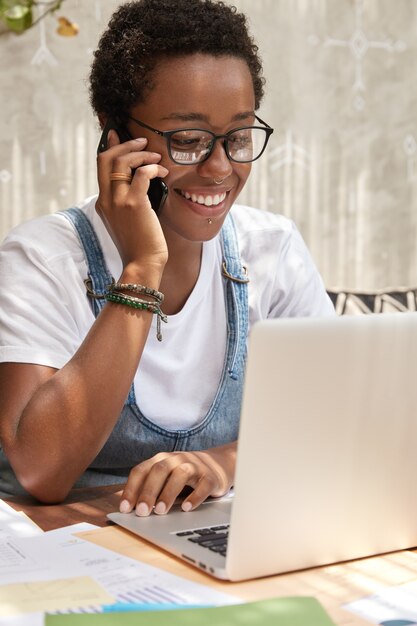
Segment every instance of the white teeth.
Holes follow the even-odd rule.
[[[218,194],[213,196],[209,195],[206,196],[194,194],[190,194],[185,191],[181,191],[181,193],[186,199],[190,199],[194,202],[210,207],[211,206],[215,206],[221,203],[226,198],[226,193]]]

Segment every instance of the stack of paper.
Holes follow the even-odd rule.
[[[92,524],[79,524],[43,533],[28,520],[0,501],[0,626],[109,626],[127,624],[154,626],[168,623],[172,626],[214,626],[231,626],[244,623],[254,626],[332,626],[332,622],[314,598],[284,598],[245,604],[239,598],[219,592],[210,587],[192,582],[90,542],[74,534],[97,529]]]
[[[81,610],[96,613],[111,608],[133,609],[142,604],[156,606],[209,606],[236,603],[238,599],[205,586],[186,580],[76,537],[73,533],[97,529],[92,524],[79,524],[43,533],[35,528],[32,534],[29,530],[30,521],[23,518],[11,508],[7,510],[6,505],[1,509],[7,516],[0,525],[0,624],[6,626],[12,625],[42,626],[44,622],[44,612],[69,611]],[[25,530],[16,531],[21,518],[25,523]],[[26,615],[26,619],[17,620],[17,615]]]

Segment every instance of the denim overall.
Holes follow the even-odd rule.
[[[229,213],[221,232],[223,256],[223,277],[226,282],[227,346],[221,380],[211,407],[203,420],[192,428],[181,430],[168,430],[153,423],[142,414],[136,402],[133,383],[121,414],[107,442],[75,486],[94,486],[125,481],[132,467],[161,451],[200,450],[237,440],[242,395],[248,325],[248,279],[241,263],[233,220]],[[61,213],[74,225],[84,249],[92,291],[97,295],[103,295],[112,278],[108,271],[98,239],[89,220],[80,209],[73,208]],[[107,301],[103,299],[90,298],[91,307],[96,317]]]

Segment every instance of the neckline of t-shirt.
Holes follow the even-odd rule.
[[[194,310],[197,305],[208,295],[212,288],[213,284],[213,275],[218,266],[217,262],[220,248],[219,235],[213,239],[203,243],[200,271],[195,285],[182,309],[177,313],[172,315],[168,315],[168,322],[171,328],[182,322],[183,318],[187,316],[190,310]],[[154,315],[152,325],[155,326],[157,321]],[[164,309],[162,303],[162,310]]]

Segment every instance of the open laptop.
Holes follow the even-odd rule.
[[[233,498],[208,501],[192,512],[184,513],[178,508],[163,516],[138,517],[134,514],[111,513],[107,517],[125,528],[216,577],[232,580],[250,579],[417,546],[417,314],[412,313],[315,318],[267,320],[255,324],[250,335]],[[227,535],[227,548],[221,543]]]

